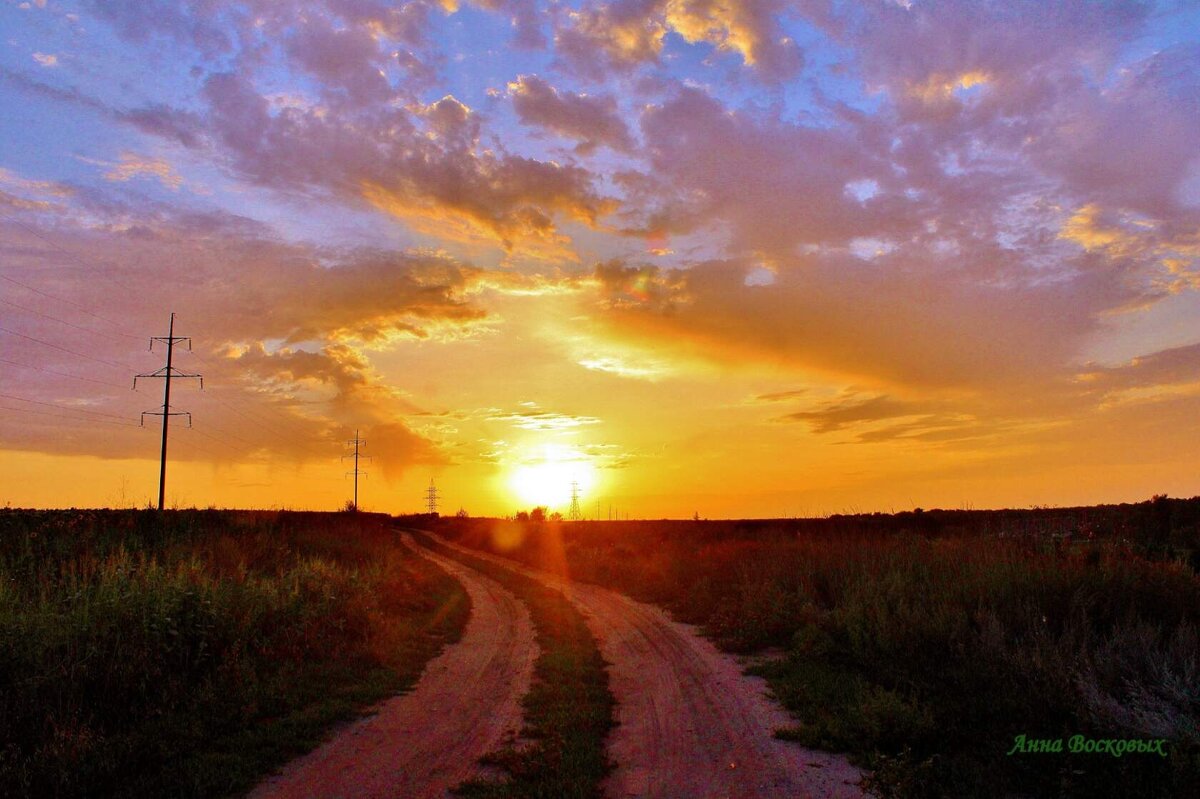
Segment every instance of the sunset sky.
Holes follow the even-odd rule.
[[[18,506],[143,505],[157,493],[159,418],[139,415],[162,404],[161,381],[131,379],[164,365],[147,337],[166,335],[169,313],[195,347],[175,364],[205,379],[174,384],[172,405],[195,419],[172,427],[167,504],[335,509],[351,496],[344,442],[359,429],[372,458],[360,489],[365,509],[415,512],[432,477],[444,496],[443,511],[503,515],[540,503],[565,512],[576,479],[587,516],[708,517],[812,516],[834,512],[1115,502],[1200,494],[1200,3],[700,0],[416,0],[3,2],[0,19],[0,502]]]

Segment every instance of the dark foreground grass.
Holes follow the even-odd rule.
[[[844,520],[835,528],[813,531],[797,524],[656,522],[522,525],[494,520],[443,520],[442,531],[464,543],[534,564],[566,561],[573,575],[665,606],[683,621],[699,624],[725,650],[748,653],[771,647],[784,653],[759,669],[782,702],[802,721],[781,734],[809,745],[848,753],[873,771],[869,787],[884,797],[1191,797],[1200,783],[1200,582],[1191,563],[1199,536],[1195,501],[1157,501],[1109,515],[1122,523],[1163,515],[1150,546],[1134,535],[1091,536],[1083,529],[1037,535],[1038,515],[980,516],[990,527],[987,534],[936,535],[886,530],[888,519]],[[1096,740],[1164,740],[1165,755],[1070,753],[1069,740],[1077,735]],[[1063,743],[1062,752],[1010,751],[1019,737]],[[1173,541],[1174,553],[1158,544]]]
[[[368,515],[206,511],[0,511],[0,784],[6,797],[214,797],[240,794],[281,763],[315,746],[336,722],[351,718],[375,701],[411,686],[430,657],[461,632],[469,611],[468,599],[456,581],[400,544],[381,518]]]
[[[606,665],[582,616],[558,590],[550,589],[529,578],[482,559],[467,556],[445,546],[429,535],[414,533],[422,542],[492,578],[514,593],[529,608],[541,653],[535,664],[534,681],[524,701],[524,727],[521,736],[527,743],[488,756],[488,762],[506,772],[502,780],[469,782],[456,790],[466,797],[515,797],[545,799],[593,799],[601,796],[600,783],[611,768],[605,753],[605,739],[613,724],[614,699],[609,690]]]

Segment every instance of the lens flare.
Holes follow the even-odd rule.
[[[572,483],[576,483],[581,500],[596,483],[596,468],[590,456],[571,447],[547,444],[539,455],[527,461],[513,470],[508,481],[511,489],[523,504],[533,506],[542,505],[554,510],[566,508],[571,502]]]

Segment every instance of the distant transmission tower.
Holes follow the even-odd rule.
[[[360,474],[366,477],[368,473],[359,469],[359,462],[360,458],[370,460],[371,456],[360,454],[360,447],[365,446],[366,440],[360,438],[358,429],[356,429],[354,438],[346,441],[346,446],[354,446],[354,453],[343,455],[342,460],[353,456],[354,461],[354,471],[345,473],[348,476],[353,475],[354,479],[353,510],[357,512],[359,508],[358,495],[358,479]]]
[[[571,499],[571,503],[568,515],[569,520],[574,521],[578,521],[582,519],[582,515],[579,503],[578,481],[572,481],[571,486],[572,494]]]
[[[432,477],[426,492],[426,498],[427,512],[432,515],[436,515],[438,511],[437,509],[439,494]]]
[[[137,379],[164,378],[164,401],[160,411],[146,411],[141,414],[141,425],[146,415],[158,415],[162,417],[162,428],[158,506],[159,511],[164,510],[167,450],[169,417],[179,415],[188,417],[188,426],[191,427],[191,414],[183,411],[176,412],[171,410],[170,402],[171,378],[196,378],[200,380],[200,388],[203,389],[203,377],[199,374],[190,374],[184,373],[173,367],[173,347],[178,342],[186,342],[189,352],[191,348],[191,337],[174,337],[173,330],[175,312],[170,313],[169,331],[167,337],[150,337],[150,352],[156,342],[165,343],[167,347],[167,358],[165,367],[152,373],[135,375],[132,388],[136,391]]]

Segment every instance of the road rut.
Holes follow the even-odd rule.
[[[405,533],[404,542],[460,580],[471,600],[471,614],[460,640],[429,662],[413,691],[380,704],[376,714],[352,724],[313,752],[287,765],[280,774],[263,782],[249,795],[253,799],[397,799],[444,799],[452,786],[482,774],[479,758],[500,748],[505,740],[519,733],[522,722],[521,700],[528,691],[539,650],[528,610],[515,596],[491,579],[460,563],[419,546]]]

